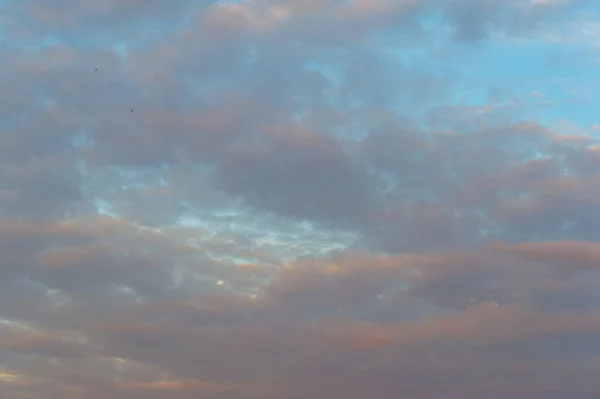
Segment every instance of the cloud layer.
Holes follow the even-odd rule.
[[[584,0],[363,0],[121,1],[102,0],[0,1],[0,160],[0,396],[10,398],[259,398],[560,399],[591,399],[600,396],[600,167],[598,4]]]

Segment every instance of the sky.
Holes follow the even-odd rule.
[[[589,0],[0,0],[0,398],[5,399],[339,399],[598,399],[600,389],[600,2]]]

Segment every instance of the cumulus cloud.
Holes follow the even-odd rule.
[[[594,1],[388,0],[372,1],[302,0],[186,1],[0,1],[6,12],[0,24],[0,396],[64,398],[398,398],[597,398],[600,345],[600,217],[597,54],[592,21],[600,11]]]

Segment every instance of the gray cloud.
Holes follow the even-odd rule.
[[[0,36],[0,394],[12,398],[44,395],[49,398],[391,398],[597,398],[600,262],[597,134],[587,127],[595,100],[585,74],[593,60],[581,58],[581,77],[565,65],[553,76],[537,60],[591,48],[590,43],[568,43],[562,39],[593,5],[587,1],[353,1],[310,0],[221,2],[7,1]],[[574,81],[587,86],[588,102],[574,102]]]

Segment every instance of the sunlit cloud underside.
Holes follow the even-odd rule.
[[[597,399],[600,395],[600,101],[600,6],[593,0],[261,0],[217,1],[3,0],[0,9],[0,398],[95,399],[246,399]]]

